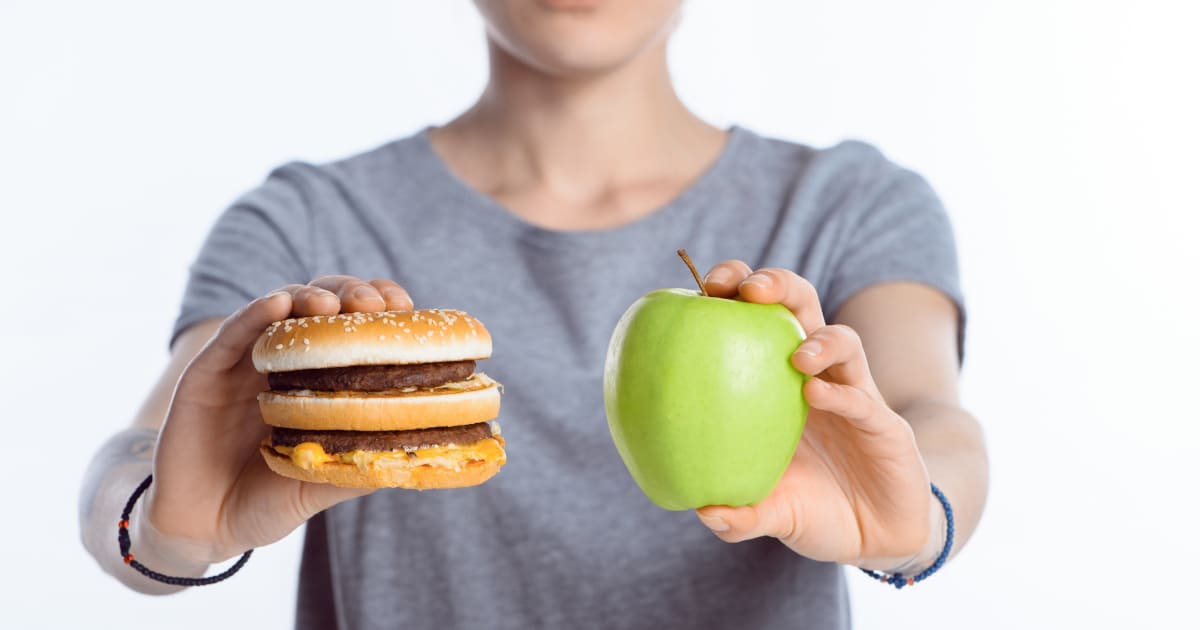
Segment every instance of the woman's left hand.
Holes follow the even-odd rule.
[[[781,303],[794,313],[808,336],[791,357],[796,370],[811,376],[803,390],[810,407],[806,426],[794,456],[774,490],[759,503],[745,507],[709,506],[696,510],[701,520],[723,541],[732,543],[763,536],[775,536],[795,552],[809,558],[885,570],[907,562],[929,550],[938,508],[930,491],[930,479],[909,424],[887,405],[873,380],[861,340],[851,327],[826,325],[814,286],[791,271],[772,267],[752,272],[742,261],[725,261],[715,266],[705,277],[705,286],[710,295],[759,303]]]

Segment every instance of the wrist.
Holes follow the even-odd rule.
[[[143,518],[139,531],[145,539],[146,546],[159,562],[173,567],[175,572],[184,575],[173,575],[151,568],[132,554],[130,522],[138,500],[150,486],[154,475],[147,475],[130,496],[121,514],[121,519],[118,524],[118,547],[124,564],[142,576],[156,583],[151,589],[143,592],[174,592],[178,587],[203,586],[214,584],[226,580],[241,569],[249,559],[253,550],[246,550],[235,564],[219,574],[207,577],[196,576],[195,571],[203,572],[207,566],[210,555],[205,551],[212,549],[213,545],[196,541],[167,536],[154,529],[151,519]],[[153,509],[142,509],[140,513],[145,518]],[[163,584],[174,588],[164,589]]]
[[[860,568],[879,571],[890,574],[912,575],[932,565],[939,556],[945,544],[947,528],[946,514],[940,502],[931,494],[929,509],[929,534],[922,548],[910,556],[898,556],[864,559],[855,564]]]
[[[211,564],[216,561],[213,545],[205,542],[167,534],[156,528],[150,515],[152,511],[149,507],[150,502],[147,498],[137,503],[132,511],[129,524],[131,551],[138,560],[162,573],[191,577],[201,577]]]

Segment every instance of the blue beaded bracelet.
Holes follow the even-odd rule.
[[[867,575],[884,583],[893,585],[898,589],[915,584],[924,580],[942,567],[948,557],[953,545],[954,533],[954,521],[952,508],[948,500],[940,489],[935,485],[931,483],[931,491],[941,504],[944,510],[947,523],[946,528],[946,540],[940,553],[932,565],[914,576],[905,578],[900,572],[892,575],[866,569],[860,569]]]

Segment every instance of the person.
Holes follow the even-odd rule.
[[[134,487],[152,470],[155,480],[130,517],[131,541],[141,563],[166,574],[202,576],[210,565],[275,541],[306,523],[296,622],[298,628],[599,627],[849,627],[844,565],[910,575],[932,564],[946,542],[947,517],[929,484],[940,486],[953,508],[958,552],[981,517],[988,468],[980,426],[959,404],[957,386],[964,318],[952,232],[945,212],[926,181],[859,141],[821,149],[763,137],[743,128],[718,129],[693,115],[676,96],[667,70],[667,42],[681,15],[681,0],[475,0],[487,26],[490,78],[478,102],[452,121],[332,164],[284,164],[219,217],[191,269],[166,368],[130,427],[100,447],[80,498],[84,544],[106,570],[133,589],[150,594],[175,591],[123,566],[111,530]],[[267,324],[287,317],[414,307],[460,307],[487,323],[497,344],[484,368],[506,386],[502,414],[510,461],[498,476],[478,488],[427,492],[347,489],[288,480],[267,470],[256,449],[266,432],[254,399],[267,385],[249,364],[248,349]],[[812,409],[794,458],[769,497],[749,507],[707,506],[693,513],[660,510],[641,495],[614,449],[604,415],[601,381],[607,341],[624,308],[648,291],[690,281],[675,252],[680,246],[711,266],[703,282],[712,295],[787,306],[810,336],[791,357],[795,370],[814,376],[803,389]]]

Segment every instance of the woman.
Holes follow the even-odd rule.
[[[946,516],[929,483],[940,485],[955,512],[958,550],[979,519],[986,491],[986,456],[978,425],[958,404],[956,387],[962,317],[953,240],[945,214],[925,182],[859,142],[821,150],[714,127],[692,115],[677,98],[667,73],[666,44],[680,13],[680,0],[476,0],[488,27],[491,79],[475,105],[450,123],[332,164],[287,164],[222,214],[193,266],[172,345],[171,361],[133,425],[104,445],[89,472],[81,509],[85,542],[101,564],[130,587],[153,594],[174,590],[123,567],[111,543],[111,524],[136,485],[152,470],[155,482],[131,515],[131,537],[139,562],[166,574],[202,575],[209,564],[275,541],[306,522],[298,627],[822,627],[848,627],[845,584],[838,563],[909,576],[933,564],[946,540]],[[254,398],[266,385],[248,364],[248,347],[268,323],[290,316],[411,308],[420,305],[462,308],[488,323],[498,347],[486,370],[508,386],[503,409],[510,460],[503,473],[478,489],[445,492],[363,491],[302,483],[273,475],[256,453],[264,432]],[[600,377],[609,333],[626,305],[652,289],[682,284],[688,276],[674,255],[681,245],[700,261],[723,260],[704,276],[713,295],[788,306],[811,335],[791,359],[796,370],[815,376],[804,389],[812,408],[802,442],[782,481],[764,501],[749,507],[708,506],[693,515],[658,510],[639,493],[612,447],[601,402]]]

